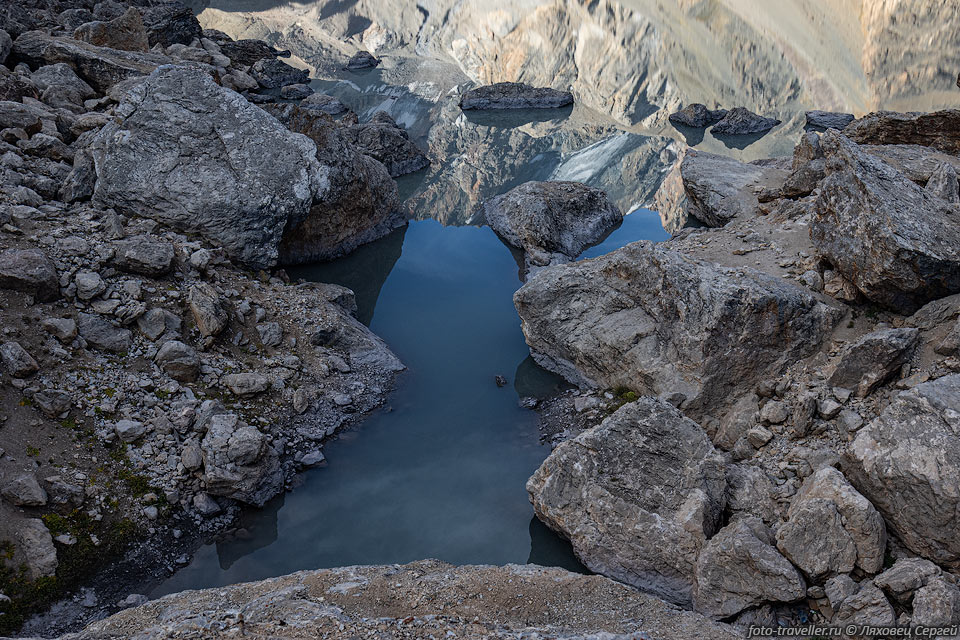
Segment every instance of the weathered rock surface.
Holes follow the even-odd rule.
[[[98,178],[95,195],[96,202],[124,212],[149,217],[181,230],[199,233],[248,265],[262,268],[277,264],[279,241],[288,225],[294,226],[308,215],[314,194],[328,187],[327,171],[315,160],[316,150],[312,142],[287,130],[267,114],[237,94],[218,86],[204,73],[195,69],[164,67],[132,91],[118,108],[119,118],[102,129],[91,145]]]
[[[4,371],[16,378],[25,378],[31,376],[39,371],[39,366],[35,359],[18,343],[14,341],[8,341],[0,344],[0,362],[3,366]]]
[[[228,316],[216,291],[208,284],[203,283],[192,286],[188,293],[188,305],[195,323],[202,336],[206,337],[219,335],[226,327],[228,322]]]
[[[938,149],[947,153],[955,154],[960,151],[960,111],[954,108],[928,113],[901,113],[889,111],[874,112],[854,121],[844,129],[844,134],[855,142],[862,144],[917,144]]]
[[[883,520],[873,505],[850,485],[839,470],[826,466],[808,478],[792,500],[788,513],[788,520],[776,532],[777,548],[815,582],[837,574],[850,573],[856,566],[869,575],[882,569],[886,544],[886,531]]]
[[[860,149],[882,160],[903,174],[912,181],[923,186],[927,185],[935,173],[939,171],[944,164],[952,166],[955,171],[960,171],[960,157],[942,152],[932,148],[914,144],[895,144],[883,145],[865,144],[860,145]]]
[[[196,380],[199,374],[200,360],[195,350],[190,346],[180,341],[171,340],[164,343],[158,351],[155,357],[155,361],[166,373],[179,382],[190,382]]]
[[[764,117],[754,113],[743,107],[737,107],[728,111],[720,121],[709,130],[714,135],[747,135],[761,133],[768,131],[782,122],[777,119]]]
[[[735,217],[751,212],[757,204],[757,197],[746,188],[759,179],[763,169],[755,165],[742,163],[732,158],[699,151],[688,150],[679,166],[679,176],[682,186],[684,202],[677,204],[675,208],[680,209],[666,225],[671,232],[675,232],[685,225],[690,216],[709,227],[721,227]]]
[[[479,109],[523,109],[556,108],[573,104],[573,97],[571,93],[550,88],[538,88],[523,83],[509,82],[503,82],[474,88],[464,93],[460,101],[460,106],[462,110]]]
[[[60,640],[92,640],[107,637],[143,638],[160,635],[174,637],[195,632],[198,616],[215,624],[222,633],[233,635],[243,629],[244,635],[299,640],[322,637],[341,639],[361,637],[451,637],[503,639],[549,637],[561,640],[622,640],[647,636],[665,640],[687,640],[694,637],[729,640],[741,637],[733,628],[689,611],[679,610],[655,598],[601,576],[585,576],[558,569],[530,565],[484,566],[453,566],[434,560],[423,560],[408,565],[366,566],[306,571],[274,579],[214,589],[173,594],[121,612],[92,624],[80,633]]]
[[[566,262],[575,258],[586,248],[602,239],[622,221],[623,215],[608,199],[603,191],[580,183],[551,181],[524,183],[499,196],[494,197],[484,204],[482,214],[485,221],[505,242],[523,251],[527,269]]]
[[[150,47],[148,34],[143,22],[140,11],[132,7],[120,16],[108,21],[95,21],[83,24],[74,31],[74,38],[97,46],[129,51],[147,51]]]
[[[696,610],[716,618],[727,618],[747,608],[768,602],[793,602],[806,596],[806,584],[798,571],[773,545],[773,537],[769,528],[760,519],[747,517],[736,521],[721,529],[706,545],[697,560],[694,605]]]
[[[429,158],[409,138],[407,132],[384,113],[380,118],[376,116],[368,123],[355,125],[343,131],[362,153],[382,163],[387,169],[391,177],[396,177],[417,171],[429,165]],[[330,113],[327,109],[336,110],[336,106],[325,102],[318,110]]]
[[[922,558],[902,558],[895,561],[894,565],[874,578],[873,582],[896,601],[904,605],[909,605],[916,591],[927,584],[933,579],[941,575],[943,571],[930,561]]]
[[[699,128],[707,127],[720,121],[727,115],[727,110],[723,109],[713,110],[708,109],[705,105],[698,103],[692,103],[675,112],[670,114],[669,121],[674,124],[688,127]]]
[[[315,93],[301,100],[299,105],[302,109],[320,111],[333,116],[339,115],[349,111],[348,107],[335,97],[319,93]]]
[[[526,484],[538,518],[570,540],[578,557],[592,570],[687,606],[691,603],[696,557],[708,538],[718,530],[725,499],[724,461],[701,428],[663,400],[646,397],[622,407],[598,426],[558,446]]]
[[[0,288],[11,289],[28,293],[35,297],[40,301],[50,301],[58,298],[60,294],[58,277],[55,265],[44,252],[34,249],[15,249],[11,248],[0,252]]]
[[[805,112],[806,125],[824,129],[835,129],[842,130],[856,118],[853,114],[815,110]]]
[[[917,386],[898,395],[881,414],[858,432],[847,453],[846,474],[857,489],[873,503],[905,546],[919,555],[954,570],[960,566],[960,540],[956,535],[956,515],[960,506],[960,440],[957,423],[960,412],[960,375],[953,374]]]
[[[67,108],[76,111],[80,111],[85,100],[95,96],[95,92],[91,86],[80,78],[66,62],[43,66],[31,74],[31,80],[42,93],[41,98],[43,102],[51,106]]]
[[[174,256],[173,244],[145,235],[140,235],[117,242],[114,246],[116,250],[114,262],[122,271],[154,277],[159,277],[170,271]]]
[[[928,628],[945,627],[957,624],[960,620],[960,591],[954,583],[949,582],[938,576],[918,590],[913,599],[913,614],[911,620],[911,625]]]
[[[373,68],[379,65],[381,61],[367,51],[357,51],[348,61],[346,65],[346,69],[351,70],[356,70]]]
[[[861,582],[857,591],[843,600],[830,623],[839,626],[852,625],[891,626],[896,623],[896,615],[894,609],[881,590],[870,581],[866,580]]]
[[[304,69],[299,69],[273,57],[263,57],[253,64],[250,70],[250,75],[263,87],[269,89],[278,89],[290,85],[301,85],[309,82],[309,72]]]
[[[24,556],[24,563],[31,579],[51,576],[55,574],[58,564],[56,551],[51,534],[42,521],[37,518],[31,518],[22,523],[18,532],[18,540]]]
[[[122,353],[128,351],[132,343],[132,335],[130,331],[116,326],[104,317],[97,314],[82,313],[78,315],[78,327],[79,335],[92,347],[99,350],[117,353]]]
[[[254,427],[242,423],[235,414],[227,412],[221,408],[214,408],[215,413],[209,418],[206,433],[201,443],[204,466],[204,481],[206,490],[210,495],[228,497],[258,506],[278,493],[282,486],[283,480],[277,451],[267,443],[266,437]]]
[[[903,364],[908,361],[918,343],[919,333],[917,329],[909,328],[882,329],[863,336],[845,348],[833,372],[828,379],[831,385],[853,390],[861,397],[865,397],[899,371]]]
[[[929,194],[888,165],[861,150],[843,135],[833,131],[826,131],[820,140],[826,156],[827,178],[821,183],[810,231],[815,248],[831,262],[837,271],[850,281],[869,299],[904,314],[910,314],[927,301],[960,291],[960,226],[956,222],[960,213],[960,208]]]
[[[47,504],[48,496],[46,492],[40,485],[35,474],[31,472],[23,472],[4,479],[0,494],[6,500],[16,506],[40,507]]]
[[[514,295],[524,334],[538,363],[579,385],[604,388],[625,387],[650,396],[676,392],[685,394],[684,412],[696,416],[716,411],[733,400],[739,391],[814,351],[841,315],[839,311],[822,303],[806,291],[786,282],[750,269],[731,269],[692,259],[663,246],[641,240],[597,259],[553,267],[537,274]]]
[[[149,43],[151,47],[158,44],[165,47],[175,44],[189,44],[195,39],[199,39],[202,35],[202,28],[190,8],[178,1],[161,1],[154,4],[143,12],[143,21],[149,36]]]

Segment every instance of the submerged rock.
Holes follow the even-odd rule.
[[[627,404],[597,426],[558,446],[529,480],[526,486],[538,518],[572,542],[575,553],[589,569],[686,606],[691,605],[696,557],[708,539],[720,528],[726,485],[723,460],[700,427],[663,400],[646,397]]]
[[[474,88],[464,93],[460,101],[460,106],[462,110],[479,109],[522,109],[557,108],[573,104],[573,97],[571,93],[550,88],[539,88],[521,83],[509,82],[503,82]]]
[[[696,128],[701,128],[709,126],[722,120],[728,113],[726,109],[710,110],[705,105],[698,103],[693,103],[669,115],[669,120],[672,124]]]
[[[960,215],[960,208],[928,193],[887,164],[860,149],[840,133],[827,130],[820,139],[826,158],[827,178],[821,183],[810,230],[811,238],[816,249],[867,298],[900,313],[909,314],[930,300],[960,291],[960,226],[956,221]]]
[[[737,107],[727,112],[723,118],[710,130],[713,135],[746,135],[766,132],[780,124],[780,120],[761,116],[742,107]]]
[[[954,570],[960,568],[960,539],[956,534],[956,515],[960,509],[960,439],[957,424],[960,413],[960,375],[953,374],[917,386],[899,394],[881,414],[860,430],[848,449],[845,473],[857,489],[872,502],[884,517],[888,525],[907,548],[921,556]]]
[[[604,191],[576,182],[549,181],[524,183],[484,203],[482,213],[486,222],[505,242],[524,251],[527,269],[566,262],[575,258],[586,248],[602,239],[622,221],[623,215],[608,199]]]
[[[809,292],[783,280],[749,269],[731,269],[688,257],[663,246],[641,240],[597,259],[553,267],[536,274],[513,297],[532,356],[539,364],[582,386],[605,388],[625,387],[642,394],[657,395],[678,392],[685,395],[684,411],[696,416],[719,410],[785,366],[814,352],[843,313],[821,302]]]

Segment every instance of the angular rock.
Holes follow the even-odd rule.
[[[14,341],[8,341],[0,344],[0,362],[7,373],[16,378],[24,378],[32,376],[39,371],[39,366],[36,360],[18,343]]]
[[[840,310],[825,305],[804,289],[751,269],[731,269],[693,259],[661,245],[640,241],[593,260],[552,267],[537,274],[513,296],[530,350],[537,363],[579,385],[602,388],[625,387],[643,395],[682,392],[688,399],[683,412],[696,417],[721,409],[761,381],[775,376],[783,367],[813,352],[840,317]]]
[[[952,166],[956,172],[960,172],[960,157],[944,153],[932,148],[913,144],[892,145],[861,145],[860,149],[882,160],[914,182],[922,186],[926,185],[942,165],[946,164]]]
[[[303,85],[309,83],[309,71],[296,68],[273,57],[259,59],[250,69],[250,75],[263,87],[269,89],[277,89],[289,85]]]
[[[35,474],[30,472],[23,472],[4,479],[0,493],[7,501],[16,506],[40,507],[47,505],[48,495],[39,483]]]
[[[49,117],[49,113],[36,106],[22,104],[18,102],[4,101],[0,103],[0,128],[23,129],[27,134],[32,135],[40,132],[43,126],[43,120]]]
[[[859,397],[865,397],[899,371],[912,355],[919,341],[919,331],[914,328],[902,328],[898,329],[881,329],[865,335],[844,349],[836,366],[828,381],[830,385],[847,389],[854,389]]]
[[[763,470],[754,466],[730,464],[727,468],[726,478],[727,482],[727,490],[726,509],[733,513],[754,516],[769,524],[779,521],[777,506],[772,497],[773,493],[773,485]]]
[[[332,96],[319,93],[315,93],[301,100],[299,105],[301,109],[324,112],[332,116],[336,116],[347,112],[350,109],[338,99]]]
[[[773,538],[768,527],[758,519],[748,517],[734,522],[720,530],[704,547],[697,560],[695,588],[693,597],[694,607],[697,611],[718,619],[729,617],[747,608],[769,602],[790,602],[802,599],[806,594],[806,584],[798,571],[773,545]]]
[[[283,330],[278,322],[259,323],[256,328],[260,337],[261,344],[266,347],[276,347],[282,342]]]
[[[0,252],[0,288],[11,289],[28,293],[32,295],[41,302],[48,302],[56,299],[60,296],[59,279],[55,266],[45,253],[37,249],[11,249]]]
[[[73,406],[73,399],[69,392],[59,389],[45,389],[34,394],[33,399],[34,404],[46,415],[52,418],[57,417],[68,411]]]
[[[952,374],[917,386],[898,395],[878,417],[859,430],[855,439],[848,447],[845,473],[856,488],[871,501],[903,544],[914,553],[955,570],[960,568],[960,539],[956,534],[956,515],[960,510],[960,430],[957,425],[960,412],[960,375]]]
[[[845,599],[831,621],[831,625],[841,627],[848,625],[893,626],[896,622],[896,615],[893,608],[880,589],[869,581],[864,581],[857,592]]]
[[[147,235],[140,235],[114,243],[115,253],[114,262],[119,269],[123,271],[154,277],[162,276],[170,271],[174,256],[174,247],[170,242],[159,240]]]
[[[143,436],[147,431],[147,425],[143,422],[132,420],[120,420],[115,423],[114,430],[117,436],[122,442],[129,443],[133,443]]]
[[[204,481],[207,493],[216,496],[228,497],[259,506],[282,490],[283,480],[276,451],[262,440],[258,456],[250,460],[251,448],[257,438],[248,430],[252,428],[240,422],[235,414],[218,413],[210,419],[206,434],[201,442],[204,464]]]
[[[248,67],[253,65],[260,60],[266,58],[276,58],[276,51],[264,41],[252,39],[242,39],[231,42],[223,42],[219,43],[222,54],[228,57],[235,66]]]
[[[249,372],[230,374],[223,377],[222,383],[235,395],[242,397],[249,397],[263,392],[270,388],[270,383],[269,379],[261,374]]]
[[[766,132],[781,123],[779,119],[767,118],[754,113],[743,107],[737,107],[728,111],[722,119],[710,129],[711,133],[716,136],[739,135],[747,135]]]
[[[175,340],[171,340],[164,343],[158,351],[154,359],[160,368],[172,378],[180,382],[191,382],[196,380],[199,374],[200,363],[199,356],[193,348],[182,342]]]
[[[96,168],[91,154],[84,149],[75,154],[72,169],[61,185],[58,196],[63,202],[70,203],[89,200],[94,194],[96,183]]]
[[[926,191],[931,194],[953,204],[960,204],[960,185],[957,172],[953,165],[948,163],[941,163],[931,176],[925,187]]]
[[[195,495],[193,499],[193,507],[202,515],[209,517],[216,515],[222,511],[220,506],[215,499],[205,492],[202,492]]]
[[[98,176],[95,201],[120,211],[148,217],[181,230],[199,233],[250,267],[263,268],[277,264],[278,246],[284,230],[308,216],[315,191],[328,189],[329,177],[316,160],[316,149],[309,140],[289,132],[271,117],[234,92],[219,87],[204,73],[196,69],[164,67],[129,92],[117,110],[120,117],[102,129],[90,145]]]
[[[20,524],[17,533],[19,545],[25,559],[25,564],[29,578],[33,580],[43,577],[54,576],[58,565],[56,550],[50,532],[41,520],[37,518],[31,518]]]
[[[77,75],[71,66],[65,63],[44,65],[31,75],[31,79],[42,93],[41,99],[47,104],[56,107],[71,108],[76,111],[81,109],[85,100],[95,97],[96,93],[91,86]]]
[[[713,110],[708,109],[705,105],[698,103],[692,103],[669,115],[669,120],[672,124],[696,128],[702,128],[707,127],[720,121],[727,115],[727,110],[723,109]]]
[[[74,281],[77,296],[80,300],[87,301],[91,300],[104,292],[106,288],[106,284],[98,273],[91,271],[80,271],[74,277]]]
[[[576,554],[590,569],[680,604],[690,606],[696,556],[707,540],[719,529],[725,496],[724,462],[700,427],[663,400],[646,397],[625,405],[597,426],[558,446],[526,484],[537,517],[571,541]]]
[[[483,203],[483,216],[487,224],[507,243],[524,251],[527,269],[566,262],[575,258],[586,248],[600,241],[623,220],[623,215],[602,190],[574,182],[549,181],[545,182],[526,182]]]
[[[345,68],[349,70],[356,70],[373,68],[379,65],[381,61],[367,51],[357,51],[348,61]]]
[[[138,328],[145,337],[152,341],[156,340],[165,334],[170,333],[174,335],[179,335],[181,330],[181,321],[180,317],[164,309],[158,308],[152,308],[137,319]]]
[[[709,227],[721,227],[735,217],[751,212],[757,204],[757,197],[746,188],[760,177],[763,169],[759,166],[742,163],[732,158],[699,151],[687,151],[678,169],[686,201],[676,205],[680,210],[669,224],[672,233],[680,229],[690,216]]]
[[[7,31],[0,29],[0,64],[5,64],[9,54],[12,49],[13,43],[11,36]]]
[[[843,130],[843,134],[858,144],[917,144],[934,148],[947,153],[956,154],[960,151],[960,111],[954,108],[928,113],[901,113],[889,111],[874,112],[854,121]]]
[[[788,511],[788,520],[776,532],[777,548],[815,582],[827,577],[850,572],[856,567],[869,574],[876,573],[882,568],[886,545],[886,531],[883,520],[873,505],[850,485],[839,470],[826,466],[807,478],[794,498]]]
[[[460,106],[462,110],[481,109],[523,109],[556,108],[567,106],[573,104],[573,97],[571,93],[550,88],[538,88],[522,83],[503,82],[474,88],[464,93],[460,100]]]
[[[387,169],[391,177],[396,177],[417,171],[429,165],[429,161],[425,154],[412,142],[404,129],[395,123],[379,121],[372,121],[368,123],[356,125],[345,130],[345,133],[361,152],[382,163]]]
[[[77,325],[75,320],[68,318],[47,318],[42,323],[43,329],[50,333],[60,341],[64,343],[70,343],[77,335]]]
[[[305,84],[294,84],[283,86],[280,91],[280,97],[286,100],[301,100],[315,92],[314,90]]]
[[[927,584],[933,579],[941,575],[943,571],[930,561],[922,558],[901,558],[896,561],[892,567],[886,570],[874,578],[874,583],[899,603],[909,606],[916,591]]]
[[[203,465],[202,453],[199,447],[194,444],[185,446],[181,454],[181,462],[187,471],[193,471],[198,469]]]
[[[853,114],[837,112],[831,112],[815,110],[805,112],[806,125],[823,129],[833,129],[842,130],[848,125],[856,119]]]
[[[16,103],[22,102],[25,97],[36,99],[40,99],[40,93],[34,83],[29,79],[19,74],[11,72],[0,64],[0,101],[8,101]]]
[[[192,285],[188,293],[188,305],[195,323],[202,336],[206,337],[219,335],[227,325],[229,319],[213,286],[203,283]]]
[[[117,327],[100,315],[84,313],[79,313],[78,318],[78,328],[80,336],[92,347],[99,350],[117,353],[128,352],[132,344],[132,333],[128,330]]]
[[[960,208],[929,194],[888,165],[861,150],[839,133],[829,130],[822,135],[821,143],[827,158],[827,178],[821,183],[810,229],[811,238],[816,249],[867,298],[900,313],[909,314],[930,300],[960,291],[960,225],[955,224]]]
[[[180,44],[189,45],[193,40],[202,38],[202,28],[190,8],[178,1],[158,2],[143,12],[143,23],[148,33],[149,43],[151,47],[158,44],[165,48],[173,44]]]
[[[83,24],[76,29],[73,34],[76,39],[98,46],[129,51],[147,51],[150,47],[149,38],[140,11],[132,7],[120,16],[108,21],[94,21]]]
[[[954,626],[960,622],[960,591],[955,584],[950,583],[942,578],[938,577],[933,579],[926,585],[920,588],[916,593],[913,600],[913,613],[910,624],[919,627],[933,628]]]

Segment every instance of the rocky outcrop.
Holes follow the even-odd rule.
[[[201,26],[191,10],[183,2],[168,0],[161,0],[143,11],[143,21],[148,33],[150,46],[160,45],[166,47],[176,44],[188,45],[195,39],[199,39],[202,34]]]
[[[533,87],[524,83],[510,82],[503,82],[474,88],[464,93],[460,100],[460,106],[462,110],[481,109],[528,109],[557,108],[573,104],[573,97],[570,92],[547,88]]]
[[[910,314],[927,301],[960,291],[960,226],[956,222],[960,213],[960,208],[928,193],[887,164],[864,152],[841,134],[828,130],[820,140],[826,156],[827,177],[821,184],[810,232],[815,248],[867,298],[901,313]]]
[[[708,109],[705,105],[698,103],[692,103],[675,112],[670,114],[669,121],[675,125],[685,126],[695,128],[703,128],[714,124],[722,120],[727,114],[727,110],[723,109],[713,110]]]
[[[60,640],[93,640],[106,637],[178,637],[195,634],[199,618],[223,633],[275,638],[452,637],[502,639],[548,637],[563,640],[616,640],[648,636],[664,640],[686,640],[697,636],[720,640],[734,640],[741,636],[732,627],[675,607],[604,577],[580,575],[560,569],[530,565],[484,566],[453,566],[434,560],[425,560],[405,565],[363,566],[305,571],[277,578],[221,588],[168,595],[90,624],[85,630]]]
[[[791,502],[787,522],[778,528],[776,535],[777,548],[813,581],[820,581],[824,578],[850,572],[857,568],[868,574],[877,573],[883,566],[886,543],[886,532],[883,520],[873,505],[850,485],[839,470],[825,466],[806,480]]]
[[[621,222],[623,215],[608,199],[604,192],[580,183],[551,181],[547,182],[527,182],[487,201],[482,208],[483,219],[504,241],[524,252],[526,270],[570,261],[575,258],[586,248],[600,241]]]
[[[665,246],[640,241],[593,260],[557,266],[539,273],[516,293],[514,299],[531,352],[538,363],[577,384],[601,388],[626,387],[643,394],[683,393],[683,411],[695,416],[718,412],[744,389],[814,351],[842,314],[793,284],[750,269],[731,269],[689,258]]]
[[[819,110],[811,110],[805,112],[806,125],[820,129],[836,129],[841,130],[855,120],[854,114],[823,111]]]
[[[902,393],[876,418],[858,432],[847,453],[846,474],[861,493],[871,501],[884,517],[888,525],[907,548],[921,556],[953,569],[960,567],[960,543],[956,535],[956,514],[960,506],[960,438],[955,427],[960,410],[960,375],[953,374],[922,384]]]
[[[691,603],[696,558],[707,539],[719,530],[726,488],[723,459],[697,424],[681,415],[672,405],[654,398],[643,398],[625,405],[598,426],[558,446],[526,484],[538,518],[570,540],[578,557],[594,571],[689,607]]]
[[[782,123],[778,119],[763,117],[742,107],[737,107],[728,111],[720,121],[711,128],[711,133],[716,136],[745,135],[763,133]]]
[[[934,148],[947,153],[955,154],[960,152],[960,109],[946,109],[929,113],[901,113],[889,111],[882,111],[871,113],[850,123],[843,131],[848,138],[860,144],[916,144]]]
[[[102,129],[91,144],[98,179],[94,198],[99,204],[136,215],[145,216],[181,230],[197,233],[226,249],[229,254],[249,266],[260,268],[276,265],[279,257],[278,245],[285,230],[305,220],[316,195],[329,187],[327,170],[316,161],[316,147],[303,136],[294,135],[267,114],[232,91],[220,88],[201,70],[164,67],[131,92],[117,110],[120,117]]]
[[[769,527],[757,518],[747,517],[736,521],[723,528],[706,544],[697,561],[694,600],[695,610],[719,619],[730,617],[747,608],[769,602],[790,602],[802,599],[806,594],[806,584],[799,572],[773,545],[774,541]]]

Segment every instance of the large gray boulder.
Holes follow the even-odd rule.
[[[694,597],[694,606],[697,611],[719,619],[734,615],[747,608],[769,602],[793,602],[806,596],[806,584],[799,572],[773,545],[773,537],[768,526],[757,518],[747,517],[735,521],[722,529],[706,544],[697,561]]]
[[[899,394],[879,416],[859,431],[847,451],[846,475],[861,493],[869,499],[884,517],[888,525],[906,547],[921,556],[955,570],[960,568],[960,539],[957,535],[957,515],[960,511],[960,404],[960,373],[924,383]]]
[[[537,516],[554,530],[570,540],[578,557],[592,570],[689,607],[691,603],[696,557],[708,539],[720,528],[726,488],[723,459],[697,424],[681,415],[674,407],[659,399],[644,397],[619,409],[598,426],[558,446],[526,484]]]
[[[597,259],[551,267],[536,274],[515,295],[514,300],[531,353],[537,362],[580,386],[600,388],[626,387],[642,394],[656,395],[679,392],[685,396],[684,412],[697,417],[717,411],[791,363],[814,352],[842,313],[823,303],[807,291],[785,281],[750,269],[731,269],[691,258],[664,246],[641,240]]]
[[[566,262],[576,258],[584,249],[601,240],[622,221],[623,215],[602,190],[575,182],[548,181],[544,182],[526,182],[484,203],[482,214],[486,222],[505,242],[523,251],[527,269]]]
[[[781,123],[779,119],[763,117],[743,107],[737,107],[728,111],[720,121],[712,127],[711,132],[714,136],[733,135],[748,135],[766,132]]]
[[[808,576],[814,581],[859,569],[868,574],[876,573],[882,569],[886,545],[886,530],[881,516],[869,501],[854,489],[839,470],[825,466],[805,481],[791,503],[787,522],[778,528],[776,535],[778,549]]]
[[[209,417],[201,447],[204,468],[203,479],[208,494],[216,496],[228,497],[260,507],[283,488],[283,478],[276,450],[268,443],[265,435],[255,428],[240,422],[236,414],[216,409],[214,415]]]
[[[556,108],[573,104],[573,97],[571,93],[550,88],[540,88],[516,82],[502,82],[495,84],[473,88],[464,93],[460,100],[460,106],[462,110],[481,109],[523,109]]]
[[[838,132],[830,130],[822,135],[821,142],[826,158],[827,178],[821,183],[810,229],[811,238],[816,249],[867,298],[900,313],[910,314],[927,301],[960,291],[960,208],[928,193],[889,165],[862,150]]]
[[[129,93],[117,109],[118,118],[103,128],[90,144],[98,178],[94,199],[101,204],[132,215],[146,216],[183,231],[194,232],[225,248],[231,256],[255,269],[275,266],[279,257],[278,246],[285,229],[302,221],[308,215],[315,195],[329,186],[328,170],[316,160],[316,146],[304,137],[290,132],[273,118],[232,91],[220,87],[203,71],[180,67],[162,67]]]

